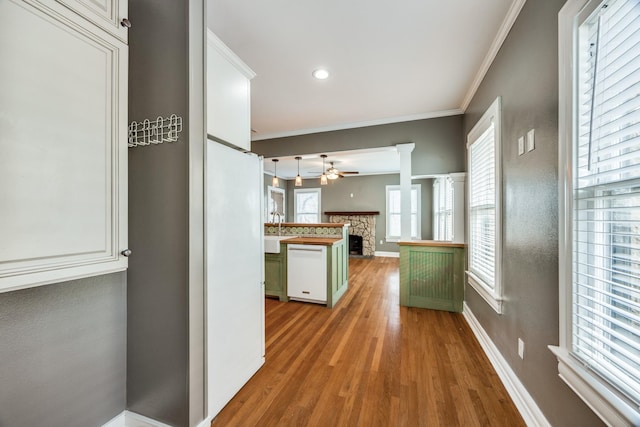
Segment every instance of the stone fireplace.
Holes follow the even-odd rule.
[[[362,255],[369,257],[374,256],[375,250],[375,218],[380,212],[359,212],[339,211],[337,212],[325,212],[331,223],[346,223],[350,224],[349,230],[349,234],[362,237]]]

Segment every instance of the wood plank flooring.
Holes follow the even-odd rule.
[[[273,299],[266,299],[266,363],[226,406],[212,423],[212,427],[243,426],[344,426],[348,427],[429,426],[525,426],[524,422],[461,314],[399,306],[398,259],[394,258],[350,259],[349,290],[333,309],[313,304],[293,302],[283,303]]]

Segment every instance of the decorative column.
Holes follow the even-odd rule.
[[[407,143],[403,144],[397,144],[396,148],[400,156],[400,177],[401,199],[401,240],[411,240],[411,178],[412,174],[411,167],[411,154],[415,146],[415,143]]]
[[[453,194],[453,243],[465,243],[465,222],[464,218],[465,206],[465,189],[466,173],[463,172],[459,173],[450,173],[448,177],[452,180]]]

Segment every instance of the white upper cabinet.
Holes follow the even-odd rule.
[[[126,43],[128,39],[128,28],[126,24],[129,22],[127,18],[128,12],[128,0],[33,0],[41,3],[43,6],[50,7],[70,19],[76,20],[79,18],[83,19],[110,33]],[[66,13],[67,10],[74,13]]]
[[[250,100],[250,80],[256,75],[219,39],[208,29],[207,40],[207,133],[216,139],[248,151],[251,149]]]
[[[37,2],[2,0],[0,8],[0,156],[0,292],[123,270],[127,267],[127,258],[120,253],[127,247],[127,45],[113,36],[87,23],[80,24]]]

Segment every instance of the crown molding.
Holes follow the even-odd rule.
[[[500,28],[476,75],[464,98],[460,108],[463,112],[467,109],[495,58],[517,18],[526,1],[527,0],[515,0],[512,4],[505,17]]]
[[[463,114],[465,112],[460,109],[453,109],[435,112],[378,119],[357,122],[345,123],[314,128],[301,129],[264,134],[260,134],[252,136],[252,141],[256,141],[302,135],[349,129],[389,124],[412,121],[434,118],[451,116]]]

